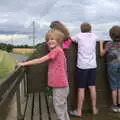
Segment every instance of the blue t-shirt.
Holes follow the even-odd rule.
[[[106,42],[105,48],[107,60],[107,64],[108,63],[115,61],[118,62],[116,61],[120,61],[120,42],[108,42],[107,44]]]

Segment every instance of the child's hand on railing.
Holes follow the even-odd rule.
[[[15,66],[15,69],[19,68],[23,66],[24,66],[24,62],[17,62]]]
[[[100,43],[103,44],[104,44],[105,41],[104,40],[100,40]]]
[[[24,66],[24,63],[22,62],[20,62],[16,65],[19,66]]]

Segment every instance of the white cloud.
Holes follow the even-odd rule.
[[[119,13],[120,9],[119,4],[120,6],[120,0],[97,0],[99,1],[93,0],[43,0],[18,0],[0,0],[0,31],[4,30],[5,31],[9,31],[32,32],[32,21],[34,20],[36,23],[36,34],[37,38],[36,41],[44,41],[42,40],[46,31],[48,30],[50,22],[54,20],[59,20],[65,24],[69,29],[71,33],[71,34],[75,34],[79,31],[79,27],[82,22],[88,22],[92,24],[94,32],[104,39],[108,39],[108,33],[107,35],[109,28],[113,25],[120,25],[120,17]]]

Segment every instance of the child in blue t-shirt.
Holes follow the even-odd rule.
[[[116,112],[120,112],[120,26],[114,26],[109,30],[109,34],[112,40],[113,41],[108,42],[105,44],[105,48],[103,48],[103,41],[100,41],[100,52],[101,56],[105,55],[106,53],[107,62],[107,66],[108,78],[110,86],[112,93],[112,99],[113,103],[111,107],[112,111]]]

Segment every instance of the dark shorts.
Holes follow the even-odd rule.
[[[80,88],[88,88],[88,86],[95,86],[96,82],[96,68],[94,69],[81,69],[77,68],[77,87]]]

